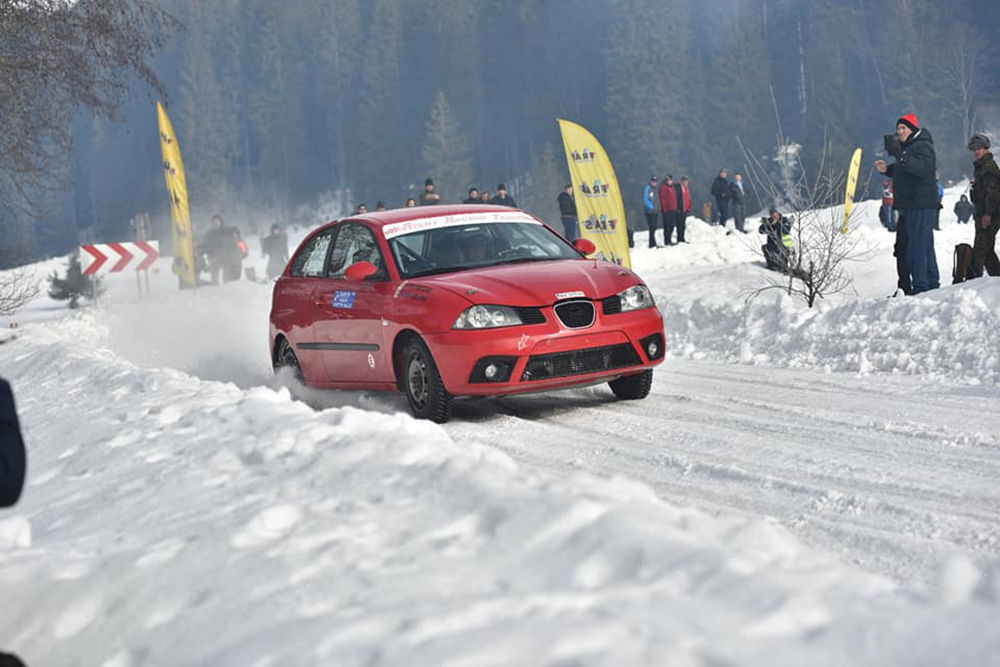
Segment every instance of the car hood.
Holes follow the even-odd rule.
[[[599,299],[613,295],[641,282],[637,275],[624,267],[604,261],[582,260],[554,260],[550,261],[506,265],[465,271],[417,279],[412,281],[447,290],[462,296],[474,303],[516,306],[545,306],[567,298],[580,297]]]

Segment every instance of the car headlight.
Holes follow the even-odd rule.
[[[618,295],[621,300],[621,312],[637,310],[653,307],[655,303],[649,289],[643,285],[636,285],[625,290]]]
[[[453,326],[454,329],[485,329],[519,325],[523,323],[515,310],[509,307],[493,305],[475,305],[465,310],[456,320]]]

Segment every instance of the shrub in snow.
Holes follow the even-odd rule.
[[[79,299],[84,298],[92,300],[104,291],[99,278],[93,278],[89,275],[83,274],[78,255],[73,253],[68,259],[68,265],[65,277],[60,278],[55,271],[49,278],[49,296],[56,300],[68,300],[70,308],[74,309],[79,307]]]

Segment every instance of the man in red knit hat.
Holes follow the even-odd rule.
[[[916,294],[940,287],[939,274],[934,248],[933,231],[939,202],[936,179],[936,155],[931,134],[925,129],[920,127],[915,114],[907,114],[897,120],[895,142],[890,134],[886,138],[886,151],[896,159],[890,166],[883,160],[877,160],[874,165],[878,171],[892,178],[894,195],[893,208],[899,212],[895,253],[897,258],[898,286],[905,294]]]

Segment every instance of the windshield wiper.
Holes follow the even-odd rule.
[[[521,257],[519,258],[513,258],[493,263],[487,266],[496,266],[510,264],[523,263],[541,261],[553,261],[560,258],[544,257]]]
[[[406,276],[408,278],[414,278],[440,274],[452,272],[456,272],[470,269],[476,267],[460,266],[450,266],[446,267],[438,267],[422,271]]]

